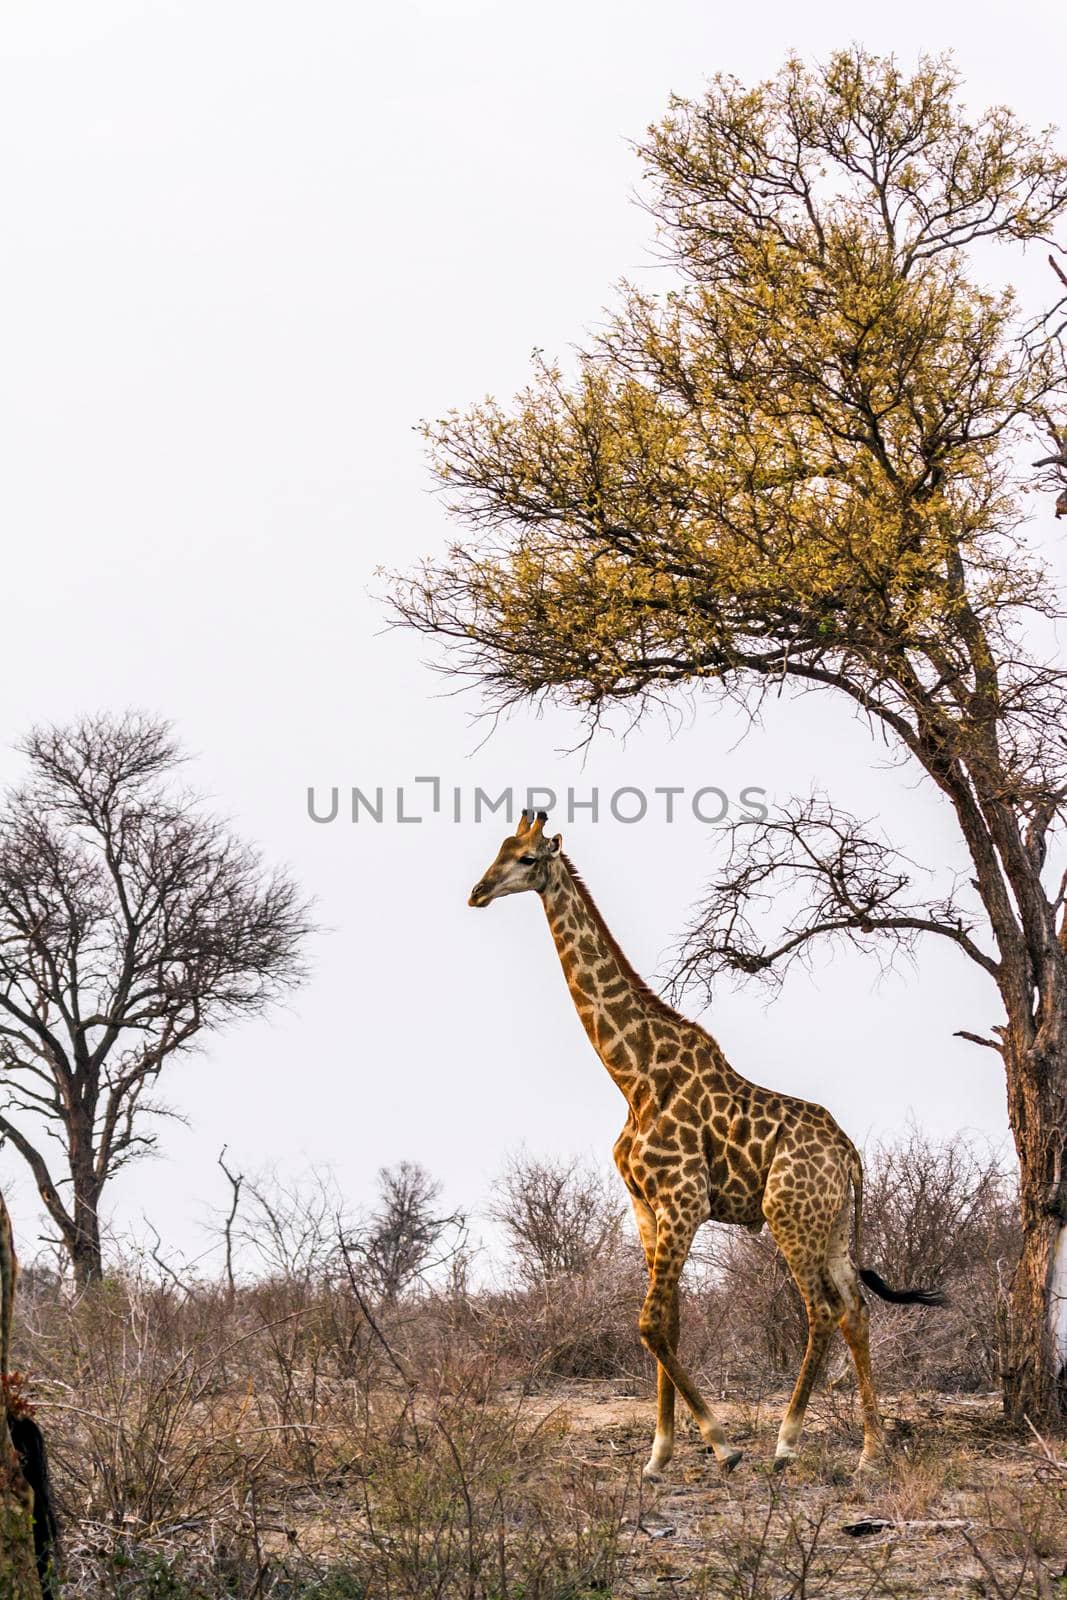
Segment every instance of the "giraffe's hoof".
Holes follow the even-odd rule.
[[[646,1465],[642,1471],[642,1480],[644,1483],[654,1487],[661,1485],[665,1476],[661,1470],[650,1465]]]
[[[723,1477],[729,1476],[741,1461],[744,1453],[739,1449],[734,1449],[724,1457],[719,1458],[718,1464]]]
[[[785,1471],[795,1458],[793,1453],[776,1454],[772,1461],[771,1466],[773,1472],[779,1474]]]

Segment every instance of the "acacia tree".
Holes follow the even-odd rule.
[[[1064,670],[1034,643],[1059,607],[1038,553],[1022,536],[1023,447],[1050,434],[1037,485],[1060,486],[1067,458],[1056,416],[1065,399],[1064,303],[1028,320],[1011,294],[982,286],[975,251],[1045,239],[1067,205],[1067,160],[1004,108],[969,117],[950,63],[925,58],[913,74],[855,48],[814,69],[791,58],[775,79],[751,89],[718,77],[699,102],[676,99],[641,149],[662,248],[675,265],[671,288],[654,294],[623,284],[619,307],[567,376],[544,361],[510,408],[490,402],[426,426],[434,464],[469,539],[395,588],[399,618],[450,643],[450,669],[474,676],[498,704],[555,696],[597,719],[620,702],[631,717],[683,685],[752,702],[771,687],[835,695],[924,773],[951,809],[971,864],[969,885],[922,897],[905,860],[818,795],[735,837],[736,852],[689,933],[681,975],[710,983],[721,970],[770,974],[828,936],[861,944],[940,936],[980,967],[1000,992],[1004,1024],[969,1035],[1002,1054],[1021,1175],[1022,1254],[1014,1281],[1004,1397],[1011,1416],[1050,1419],[1067,1406],[1067,925],[1054,848],[1067,797]],[[797,890],[802,910],[780,935],[769,934],[760,907],[796,904],[782,884]]]
[[[142,716],[88,718],[68,727],[35,729],[20,747],[30,762],[29,780],[8,797],[0,822],[0,1128],[27,1163],[82,1286],[101,1274],[100,1197],[110,1177],[156,1142],[148,1118],[164,1110],[151,1095],[166,1062],[191,1048],[202,1032],[237,1016],[257,1014],[302,976],[300,949],[310,926],[307,904],[287,874],[266,870],[260,857],[172,782],[182,758],[167,725]],[[61,1165],[57,1167],[42,1134],[59,1143]]]

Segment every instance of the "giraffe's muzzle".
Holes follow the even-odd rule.
[[[487,906],[490,902],[491,896],[491,886],[484,880],[476,884],[470,895],[468,902],[468,906],[479,908]]]

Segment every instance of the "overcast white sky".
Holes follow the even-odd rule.
[[[649,222],[629,200],[638,173],[629,147],[675,92],[696,93],[714,70],[764,77],[791,46],[816,57],[855,39],[911,61],[920,47],[954,49],[975,103],[1007,102],[1037,125],[1057,119],[1067,27],[1058,4],[925,4],[726,7],[695,3],[412,3],[58,0],[4,6],[0,134],[3,511],[6,591],[0,684],[0,779],[19,775],[11,744],[32,722],[133,705],[171,716],[214,803],[314,892],[329,935],[316,941],[314,979],[285,1012],[214,1038],[204,1054],[172,1067],[165,1094],[189,1125],[164,1129],[161,1155],[118,1179],[109,1201],[121,1227],[150,1216],[167,1239],[195,1255],[208,1205],[223,1199],[213,1162],[223,1142],[245,1169],[332,1167],[354,1205],[368,1197],[377,1166],[409,1156],[441,1176],[453,1204],[473,1206],[514,1147],[607,1158],[625,1107],[579,1031],[540,910],[531,896],[472,913],[465,896],[499,844],[500,822],[315,826],[306,816],[306,786],[391,786],[434,773],[449,787],[675,785],[764,786],[773,800],[821,783],[837,802],[883,820],[912,852],[935,864],[953,849],[949,821],[909,774],[874,768],[878,753],[840,705],[780,703],[740,746],[738,721],[702,709],[672,741],[661,726],[565,759],[579,731],[569,717],[516,718],[480,749],[467,704],[443,696],[415,638],[382,633],[374,567],[405,565],[448,536],[411,428],[420,417],[522,384],[532,346],[563,352],[610,298],[613,280],[646,270]],[[963,959],[936,947],[892,978],[856,957],[793,976],[779,1001],[725,987],[703,1019],[744,1074],[827,1104],[855,1139],[891,1134],[911,1116],[936,1133],[966,1125],[1000,1141],[1007,1125],[998,1059],[951,1036],[998,1019],[994,993]],[[688,822],[574,822],[565,838],[631,958],[647,973],[662,968],[716,850],[717,833]],[[25,1232],[37,1224],[16,1154],[0,1157]]]

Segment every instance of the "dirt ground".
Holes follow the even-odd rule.
[[[638,1490],[624,1529],[625,1552],[615,1592],[620,1596],[743,1596],[750,1600],[804,1600],[808,1597],[920,1596],[1032,1596],[1045,1600],[1067,1597],[1067,1468],[1063,1441],[1022,1440],[1004,1425],[997,1395],[881,1397],[890,1445],[883,1468],[856,1471],[862,1432],[853,1396],[830,1393],[814,1396],[798,1461],[781,1477],[768,1470],[785,1394],[717,1406],[731,1441],[745,1450],[743,1463],[724,1482],[686,1418],[680,1418],[677,1452],[659,1487]],[[561,1448],[591,1473],[631,1475],[646,1458],[654,1422],[654,1401],[629,1395],[618,1383],[588,1382],[526,1398],[527,1415],[555,1419]]]

